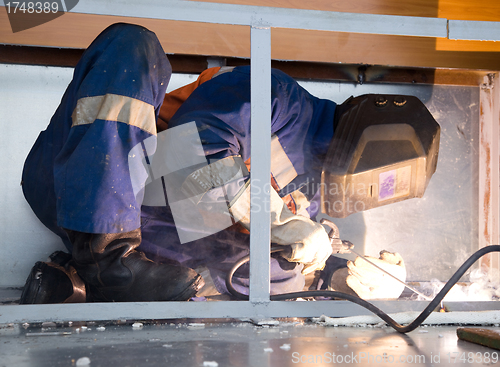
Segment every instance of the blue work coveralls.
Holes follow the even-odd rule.
[[[171,74],[171,66],[155,34],[140,26],[125,24],[114,24],[102,32],[87,49],[75,69],[73,78],[46,130],[41,133],[26,160],[22,177],[24,195],[35,213],[45,226],[61,237],[70,252],[72,246],[63,228],[88,233],[112,233],[127,232],[141,227],[142,242],[138,249],[154,261],[174,261],[191,268],[208,267],[215,285],[220,292],[226,292],[224,281],[225,274],[235,261],[248,253],[249,234],[231,228],[192,242],[180,244],[170,206],[146,206],[137,201],[131,183],[128,160],[131,149],[157,134],[156,123]],[[283,72],[272,69],[271,97],[272,101],[272,185],[297,213],[314,218],[319,209],[318,187],[323,160],[333,135],[335,102],[314,97]],[[196,88],[168,123],[170,128],[194,121],[198,128],[204,152],[208,162],[233,156],[241,156],[243,161],[250,162],[250,67],[242,66],[218,75]],[[301,290],[305,284],[301,264],[289,263],[275,255],[271,262],[271,290],[272,294]],[[235,288],[247,293],[248,271],[244,266],[235,276]]]

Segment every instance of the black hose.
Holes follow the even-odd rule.
[[[323,290],[308,291],[304,291],[274,295],[270,296],[271,301],[278,301],[298,298],[303,297],[328,297],[347,300],[357,304],[367,309],[379,317],[400,333],[406,333],[414,330],[432,313],[452,287],[456,284],[463,275],[479,258],[488,253],[493,252],[500,252],[500,245],[491,245],[480,249],[470,256],[448,281],[442,289],[413,322],[405,326],[401,325],[394,320],[387,314],[372,304],[358,297],[340,292]],[[236,262],[226,276],[226,285],[229,292],[238,299],[248,301],[249,297],[237,291],[232,284],[232,278],[237,269],[242,265],[249,261],[249,256],[245,256]],[[276,252],[282,250],[277,248],[272,248],[270,252]]]

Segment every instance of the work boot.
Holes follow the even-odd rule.
[[[78,275],[71,263],[71,255],[61,251],[57,251],[50,255],[48,262],[38,261],[31,270],[24,287],[20,300],[20,304],[38,304],[61,303],[77,303],[86,302],[86,289],[85,285]]]
[[[130,232],[111,234],[92,234],[66,230],[73,247],[72,253],[74,265],[79,275],[85,282],[94,302],[168,301],[185,301],[193,297],[204,284],[203,278],[193,270],[179,265],[157,263],[150,260],[141,252],[136,250],[141,242],[141,233],[140,228]]]

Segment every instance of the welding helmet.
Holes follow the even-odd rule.
[[[349,99],[337,107],[334,124],[335,131],[323,167],[321,181],[321,211],[331,217],[342,218],[354,213],[416,197],[422,197],[431,177],[436,169],[439,147],[440,127],[423,103],[415,96],[368,94]]]

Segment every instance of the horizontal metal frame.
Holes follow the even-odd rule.
[[[151,0],[141,1],[140,6],[133,2],[86,0],[81,2],[71,11],[78,13],[133,17],[223,24],[234,25],[261,25],[276,28],[281,28],[377,34],[429,37],[447,37],[447,20],[440,18],[412,17],[404,16],[381,15],[280,8],[187,1],[171,1]]]
[[[141,2],[141,7],[129,2],[88,0],[80,2],[75,8],[73,12],[92,14],[137,17],[157,19],[201,22],[234,25],[261,25],[276,28],[282,28],[327,31],[389,35],[448,38],[455,40],[467,40],[500,41],[500,22],[449,20],[442,18],[419,17],[339,12],[268,7],[172,0],[171,1],[151,0]]]
[[[214,301],[212,302],[148,302],[126,303],[93,303],[71,304],[29,305],[6,305],[0,307],[0,324],[11,323],[32,323],[48,321],[60,322],[77,321],[126,320],[162,320],[186,318],[227,318],[232,319],[255,318],[267,318],[271,317],[284,318],[299,317],[303,318],[324,316],[337,317],[344,317],[373,314],[360,306],[346,301],[321,301],[299,302],[275,301],[264,304],[255,304],[245,301]],[[395,313],[411,311],[421,312],[429,302],[421,301],[374,301],[373,304],[387,313]],[[445,306],[454,312],[496,310],[500,309],[500,302],[446,302]]]
[[[427,37],[448,37],[448,21],[444,19],[345,13],[207,3],[184,1],[169,1],[153,0],[141,2],[140,6],[132,2],[84,0],[74,10],[79,13],[213,23],[251,26],[251,51],[252,73],[261,77],[252,79],[252,148],[252,180],[254,185],[264,185],[269,179],[270,168],[270,108],[268,104],[270,85],[271,27],[329,31]],[[42,305],[17,305],[0,307],[0,323],[17,322],[60,321],[134,319],[211,318],[273,317],[307,317],[325,315],[339,317],[369,314],[366,310],[354,304],[342,301],[300,302],[270,302],[269,297],[269,239],[270,217],[266,215],[252,215],[250,301],[200,302],[153,302],[113,303],[101,304],[97,303]],[[406,302],[376,302],[385,312],[392,312],[423,309],[427,303],[410,301]],[[269,196],[262,186],[258,186],[263,190],[252,190],[252,206],[265,203]]]
[[[468,40],[491,41],[500,41],[500,22],[475,21],[455,20],[449,20],[449,33],[448,38],[454,40]]]
[[[267,7],[244,5],[213,3],[178,0],[142,0],[140,6],[132,2],[116,0],[111,1],[83,0],[71,12],[84,14],[135,17],[156,19],[212,23],[232,25],[261,25],[276,28],[282,28],[327,31],[390,35],[447,38],[454,40],[500,41],[500,22],[457,20],[448,20],[444,18],[437,18],[339,12],[299,9]],[[5,0],[0,0],[0,6],[5,6]]]

